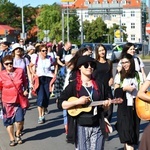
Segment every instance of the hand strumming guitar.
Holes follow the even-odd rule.
[[[62,104],[63,109],[68,109],[78,105],[83,105],[89,103],[91,101],[89,96],[82,96],[75,101],[64,101]]]
[[[81,105],[89,103],[91,100],[89,96],[82,96],[76,101],[76,105]]]

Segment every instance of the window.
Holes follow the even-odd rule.
[[[135,41],[135,35],[131,35],[131,40],[134,41]]]
[[[89,1],[87,0],[85,0],[85,5],[88,5],[89,3]]]
[[[135,29],[135,23],[131,23],[131,29]]]
[[[135,11],[131,11],[131,17],[134,17],[135,15]]]
[[[98,0],[94,0],[94,4],[98,4],[99,3]]]
[[[114,15],[113,13],[112,17],[116,17],[115,13]]]
[[[122,23],[122,26],[126,26],[126,23]]]
[[[125,11],[123,11],[122,16],[123,17],[125,17]]]

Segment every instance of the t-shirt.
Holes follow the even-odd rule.
[[[134,100],[133,100],[136,96],[138,92],[139,88],[139,84],[142,84],[143,82],[143,77],[141,72],[138,72],[139,76],[140,83],[136,82],[138,81],[137,77],[131,78],[126,78],[122,81],[121,82],[121,77],[120,73],[117,73],[115,77],[114,82],[116,84],[120,84],[120,87],[125,87],[131,85],[129,86],[134,86],[135,88],[132,92],[126,91],[127,106],[133,106]]]
[[[97,80],[101,82],[102,80],[104,84],[105,83],[107,86],[108,84],[108,83],[111,77],[114,77],[112,75],[112,71],[109,63],[108,62],[107,60],[105,63],[103,63],[97,62],[97,66],[95,71],[94,74],[96,79],[99,79]]]
[[[150,82],[150,71],[147,76],[146,80],[149,80]]]
[[[51,57],[52,61],[52,64],[54,64],[56,60],[57,57],[56,52],[52,51],[47,54],[47,55]],[[51,70],[55,70],[54,65],[52,65],[51,68]]]
[[[25,70],[23,71],[26,71],[26,68],[29,64],[29,60],[26,58],[21,58],[17,59],[19,58],[14,58],[13,61],[13,67],[17,68],[21,68]]]
[[[65,56],[72,53],[69,51],[71,50],[67,51],[63,48],[59,50],[57,56],[59,56],[61,62],[64,63],[65,61]]]
[[[51,68],[52,62],[50,57],[48,55],[45,59],[41,59],[41,57],[36,54],[32,55],[31,56],[31,63],[36,65],[36,72],[37,76],[40,76],[38,77],[42,76],[53,77],[53,72],[52,74]]]

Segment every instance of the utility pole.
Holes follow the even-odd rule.
[[[23,0],[22,1],[22,10],[21,8],[22,12],[21,10],[22,18],[22,32],[21,36],[23,39],[24,41],[25,37],[25,33],[24,22],[24,11]]]
[[[142,26],[141,24],[142,30],[142,55],[144,58],[145,54],[145,46],[144,46],[146,38],[146,30],[145,32],[146,24],[146,0],[142,0],[141,7],[141,14]]]
[[[64,9],[62,9],[62,38],[63,44],[65,42],[64,39]]]
[[[83,27],[83,18],[82,5],[81,6],[81,13],[80,11],[81,15],[81,43],[82,45],[84,40]]]
[[[150,24],[150,1],[148,0],[148,18],[149,16],[148,21]],[[148,41],[148,49],[150,55],[150,33],[148,36],[149,43]]]

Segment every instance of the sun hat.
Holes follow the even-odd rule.
[[[29,45],[27,48],[27,51],[34,50],[35,50],[35,47],[33,45]]]
[[[87,62],[94,62],[96,66],[96,60],[93,58],[89,56],[86,55],[84,56],[79,57],[77,61],[76,68],[78,68],[82,65]]]
[[[12,45],[12,51],[16,50],[18,48],[22,50],[24,50],[19,43],[16,43]]]
[[[36,43],[35,46],[36,47],[40,46],[41,44],[40,43]]]

